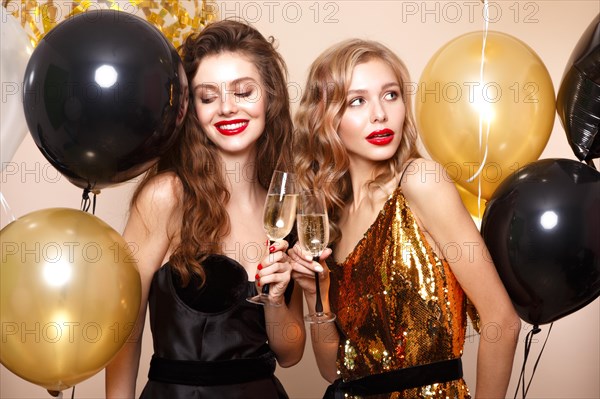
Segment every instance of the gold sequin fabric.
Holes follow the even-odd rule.
[[[345,382],[373,374],[460,357],[463,349],[466,327],[466,297],[446,261],[436,255],[418,225],[399,187],[389,198],[373,224],[344,262],[340,264],[330,264],[331,274],[331,304],[338,317],[337,323],[341,333],[338,354],[338,371]],[[435,384],[384,395],[370,396],[368,398],[439,398],[462,399],[470,397],[464,379],[444,383]]]

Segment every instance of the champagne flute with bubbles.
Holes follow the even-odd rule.
[[[303,250],[311,253],[313,257],[313,261],[319,262],[322,251],[327,247],[329,239],[329,224],[325,201],[322,192],[318,191],[311,190],[307,191],[302,191],[298,196],[297,226],[298,238],[299,243]],[[316,298],[315,311],[309,314],[304,317],[305,321],[312,323],[323,323],[335,321],[336,316],[333,312],[323,312],[323,308],[321,298],[319,278],[319,273],[315,271]]]
[[[295,175],[292,173],[275,170],[272,176],[264,207],[263,218],[263,226],[269,241],[269,247],[276,241],[284,239],[293,229],[296,213],[297,194],[295,184]],[[259,294],[246,299],[250,302],[262,305],[269,303],[268,297],[269,287],[266,283]]]

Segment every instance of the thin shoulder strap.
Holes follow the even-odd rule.
[[[408,169],[409,169],[412,164],[416,159],[417,158],[413,159],[406,165],[406,166],[402,172],[399,183],[399,187],[401,186],[404,176],[404,175]]]

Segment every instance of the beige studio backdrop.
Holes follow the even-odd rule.
[[[262,33],[276,38],[290,70],[290,93],[296,109],[309,63],[326,47],[342,39],[357,37],[378,40],[392,48],[408,65],[413,82],[418,82],[421,72],[433,54],[448,41],[464,33],[483,30],[483,4],[480,0],[438,1],[372,1],[344,0],[330,1],[225,1],[216,3],[220,18],[241,17],[255,25]],[[600,300],[597,299],[586,307],[555,322],[527,397],[533,399],[600,399]],[[545,0],[529,1],[503,0],[490,2],[490,29],[513,35],[535,50],[547,67],[557,92],[569,56],[584,30],[600,11],[600,2],[596,0]],[[82,191],[57,173],[43,157],[28,134],[1,177],[1,190],[16,217],[44,208],[67,207],[79,209]],[[277,374],[293,399],[320,398],[327,384],[319,375],[309,343],[302,361],[291,369],[277,369]],[[97,198],[96,215],[121,233],[125,223],[129,199],[136,179],[118,186],[105,188]],[[50,398],[49,394],[42,388],[26,382],[1,366],[0,373],[0,398]],[[576,159],[568,144],[563,129],[557,116],[550,139],[540,158],[561,158]],[[479,338],[469,330],[463,362],[466,382],[474,389],[476,377],[476,349]],[[100,398],[104,396],[104,371],[76,386],[75,398]],[[524,322],[520,335],[508,397],[513,397],[523,359],[524,339],[531,326]],[[144,385],[152,352],[149,328],[146,326],[138,384],[138,395]],[[535,336],[527,371],[528,377],[548,331],[548,325],[541,325],[542,332]],[[8,216],[3,212],[2,226],[6,225]],[[192,1],[180,1],[190,8]],[[64,391],[65,397],[70,397],[71,389]]]

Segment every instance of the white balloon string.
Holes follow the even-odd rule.
[[[486,133],[485,148],[483,148],[483,131],[484,115],[487,111],[483,103],[483,95],[479,98],[473,99],[476,101],[480,101],[479,108],[478,132],[479,134],[479,149],[480,155],[483,150],[483,158],[478,169],[466,182],[471,182],[476,178],[478,178],[478,217],[481,218],[481,179],[480,175],[484,167],[487,160],[488,150],[488,140],[490,129],[490,115],[486,115]],[[481,55],[479,75],[479,86],[483,94],[484,77],[485,53],[489,24],[489,7],[488,0],[483,0],[484,5],[483,9],[484,21],[484,25]]]
[[[9,223],[15,221],[16,219],[11,209],[2,192],[0,192],[0,203],[2,207],[3,211],[3,214],[8,216],[9,222]]]

